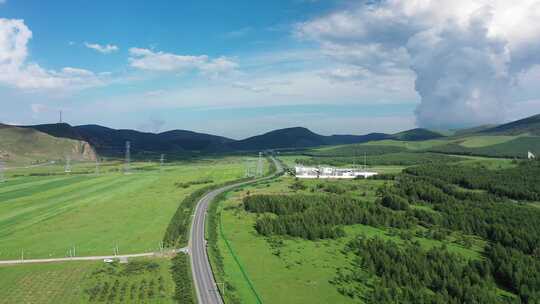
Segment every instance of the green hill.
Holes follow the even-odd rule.
[[[63,160],[67,156],[74,160],[95,160],[96,155],[92,147],[85,141],[62,138],[55,137],[33,129],[11,126],[0,124],[0,158],[9,165],[27,165],[56,160]]]
[[[397,133],[393,135],[392,134],[392,139],[394,139],[404,141],[418,141],[434,139],[443,137],[445,137],[441,134],[427,129],[421,128],[417,128],[413,129]]]
[[[540,136],[540,114],[522,119],[508,123],[484,130],[481,133],[495,134],[500,135],[518,135],[527,133],[531,135]]]

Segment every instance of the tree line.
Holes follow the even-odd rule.
[[[416,225],[416,220],[408,214],[400,212],[396,212],[375,203],[357,200],[346,195],[336,195],[332,194],[316,195],[295,194],[291,195],[261,195],[248,196],[244,198],[243,205],[246,211],[261,214],[256,221],[255,228],[257,232],[265,236],[276,235],[287,235],[311,240],[329,238],[337,238],[344,235],[342,225],[363,224],[378,227],[386,226],[407,229]]]

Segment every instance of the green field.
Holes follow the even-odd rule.
[[[354,258],[343,251],[347,243],[358,235],[376,236],[403,243],[401,234],[407,232],[394,229],[384,229],[361,225],[345,226],[346,237],[335,239],[312,241],[296,238],[277,236],[266,238],[257,233],[254,226],[257,215],[247,212],[241,207],[242,199],[249,191],[250,195],[263,193],[277,194],[308,193],[319,184],[338,184],[343,187],[353,189],[349,194],[369,201],[375,199],[377,188],[387,182],[376,180],[338,181],[305,180],[301,182],[308,188],[301,191],[295,191],[290,188],[295,179],[289,177],[282,177],[272,183],[263,183],[230,193],[225,200],[219,203],[218,212],[223,232],[218,239],[218,249],[223,258],[223,274],[218,275],[218,280],[224,280],[228,285],[225,294],[230,303],[235,299],[239,299],[241,303],[257,303],[256,293],[264,303],[360,303],[358,298],[353,299],[338,292],[338,286],[331,283],[338,271],[354,267]],[[457,234],[451,234],[443,241],[412,236],[425,249],[446,244],[449,251],[457,253],[471,259],[479,259],[481,249],[485,243],[480,240],[473,241],[473,245],[469,250],[456,242],[461,236]],[[240,269],[243,268],[255,291],[251,287]],[[225,238],[229,241],[230,249],[225,242]],[[364,285],[364,289],[369,289],[370,285]]]
[[[171,264],[169,259],[136,259],[127,264],[106,264],[100,261],[92,262],[69,262],[53,264],[43,264],[4,266],[0,267],[0,303],[105,303],[173,303],[172,294],[174,287],[169,271]],[[116,283],[118,287],[113,287]]]
[[[190,193],[210,183],[218,183],[243,177],[244,165],[240,158],[224,158],[222,159],[204,159],[191,162],[169,164],[161,171],[157,165],[149,163],[137,163],[132,165],[132,173],[128,175],[121,174],[122,165],[118,163],[102,164],[100,176],[94,174],[94,164],[79,164],[74,167],[71,175],[64,174],[61,166],[43,167],[7,171],[8,180],[0,185],[0,259],[15,259],[20,257],[24,250],[24,258],[65,257],[73,247],[77,256],[98,255],[108,255],[113,253],[113,247],[118,246],[120,253],[152,252],[158,249],[166,228],[179,203]],[[203,184],[188,184],[194,181],[203,181]]]

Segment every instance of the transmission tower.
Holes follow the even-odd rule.
[[[263,167],[262,152],[259,152],[259,156],[257,166],[257,173],[256,171],[257,176],[262,176],[263,174]]]
[[[1,183],[5,181],[4,170],[4,161],[2,160],[0,160],[0,183]]]
[[[66,155],[65,171],[65,173],[70,173],[72,172],[71,161],[71,157],[68,155],[67,157]]]
[[[125,155],[124,174],[129,174],[130,172],[130,162],[131,158],[130,154],[130,150],[131,144],[130,146],[130,141],[126,141],[125,154]]]
[[[160,171],[164,170],[163,169],[163,167],[165,159],[165,154],[161,154],[160,161]]]

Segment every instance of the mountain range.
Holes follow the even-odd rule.
[[[73,158],[90,159],[95,158],[95,154],[107,157],[119,157],[124,154],[126,141],[131,142],[131,151],[134,156],[163,153],[171,155],[190,155],[198,153],[218,153],[242,151],[259,151],[269,149],[306,148],[329,145],[340,145],[384,140],[417,141],[446,138],[441,133],[421,128],[413,129],[393,134],[379,133],[372,133],[364,135],[332,135],[328,136],[317,134],[306,128],[298,127],[280,129],[240,140],[235,140],[230,138],[184,130],[175,130],[159,133],[153,133],[124,129],[114,129],[96,125],[86,125],[74,126],[64,123],[24,126],[16,126],[0,125],[0,156],[4,155],[21,153],[25,151],[38,151],[35,138],[38,137],[43,146],[49,147],[55,153],[36,152],[34,157],[40,156],[52,158],[67,154],[74,154]],[[453,137],[504,135],[512,136],[522,134],[533,136],[540,136],[540,115],[535,115],[527,118],[501,125],[485,126],[455,131]],[[63,145],[58,145],[60,139]],[[24,152],[29,155],[33,153]]]
[[[334,135],[326,136],[315,133],[304,127],[295,127],[276,130],[241,140],[236,140],[224,137],[184,130],[175,130],[159,133],[152,133],[121,129],[113,129],[97,125],[71,126],[62,122],[61,124],[46,124],[21,127],[34,130],[59,138],[65,138],[87,142],[101,155],[111,156],[120,155],[125,152],[125,142],[130,141],[132,152],[137,153],[173,153],[194,152],[203,153],[264,150],[268,149],[305,148],[319,146],[359,143],[368,141],[389,139],[404,140],[421,140],[439,138],[441,134],[424,129],[413,129],[395,134],[375,133],[364,135]]]

